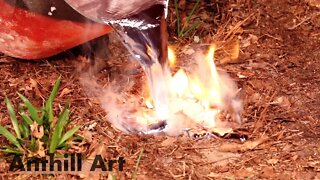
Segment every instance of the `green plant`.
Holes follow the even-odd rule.
[[[69,110],[67,104],[59,116],[55,117],[52,106],[61,82],[61,77],[56,82],[48,99],[41,108],[35,107],[26,97],[19,93],[17,93],[23,102],[24,103],[19,106],[18,117],[10,100],[5,96],[5,101],[15,134],[12,133],[2,126],[0,126],[0,134],[4,136],[13,146],[5,146],[1,151],[12,154],[27,154],[33,156],[45,156],[46,153],[54,153],[58,149],[68,148],[67,140],[72,139],[75,132],[79,130],[80,126],[77,126],[66,132],[65,131],[65,127],[69,120]]]
[[[140,162],[144,152],[144,149],[142,148],[139,154],[139,156],[136,163],[135,171],[133,173],[132,179],[135,180],[137,179],[137,174]]]
[[[175,10],[177,21],[177,31],[178,37],[183,37],[189,33],[193,31],[200,26],[203,22],[199,20],[198,20],[193,24],[192,25],[187,27],[190,21],[192,16],[194,15],[195,11],[198,7],[201,0],[197,0],[196,4],[193,7],[191,11],[187,17],[186,22],[182,26],[181,23],[179,9],[178,0],[175,0],[174,2]]]

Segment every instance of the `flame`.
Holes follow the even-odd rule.
[[[145,103],[148,108],[160,112],[162,117],[167,117],[168,125],[175,126],[178,124],[184,128],[193,128],[201,126],[202,128],[207,129],[223,131],[219,125],[220,124],[218,116],[221,111],[228,106],[229,99],[233,100],[233,96],[231,92],[237,91],[233,87],[228,84],[233,83],[227,78],[220,77],[214,62],[215,45],[211,45],[205,57],[200,58],[198,62],[198,69],[188,73],[184,69],[180,69],[172,75],[167,72],[166,80],[168,99],[167,104],[162,104],[162,107],[168,107],[169,111],[157,110],[156,106],[152,105],[158,100],[151,97],[147,97]],[[171,68],[176,63],[176,57],[173,50],[169,47],[168,52],[169,64]],[[151,117],[149,115],[144,117],[154,122],[162,118],[156,117]],[[169,126],[168,131],[176,131],[178,130]],[[154,89],[161,88],[159,87],[151,87]],[[161,83],[157,84],[161,86]]]
[[[118,91],[116,90],[104,95],[108,97],[103,105],[104,109],[108,110],[109,119],[114,126],[126,132],[135,132],[152,133],[154,129],[150,128],[165,122],[165,127],[161,130],[169,135],[180,135],[190,128],[199,132],[206,131],[214,131],[222,134],[230,131],[230,127],[226,126],[225,120],[220,115],[230,110],[231,115],[238,123],[240,120],[240,113],[242,109],[241,103],[236,97],[237,90],[235,84],[227,75],[217,71],[217,68],[214,62],[215,51],[216,47],[211,45],[206,55],[200,55],[195,58],[196,67],[186,69],[182,68],[172,73],[169,67],[163,67],[156,61],[149,67],[145,69],[146,79],[149,81],[144,90],[142,97],[138,98],[134,96],[126,99],[126,103],[119,103]],[[170,48],[168,51],[169,62],[171,67],[175,65],[176,59],[174,51]],[[156,58],[156,51],[147,45],[147,53],[151,58]]]
[[[178,97],[183,97],[183,96],[188,89],[189,84],[189,80],[187,76],[187,75],[183,69],[180,69],[173,77],[172,79],[170,89],[171,87],[171,92]]]
[[[145,100],[145,104],[147,108],[152,109],[154,108],[153,101],[151,97],[149,97]]]
[[[168,62],[170,67],[174,67],[174,66],[176,62],[176,57],[174,51],[171,47],[168,47]]]

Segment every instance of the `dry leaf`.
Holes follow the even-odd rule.
[[[227,134],[229,134],[233,133],[233,129],[231,128],[221,128],[215,127],[217,128],[213,128],[212,131],[212,132],[216,133],[220,136],[222,137],[223,136]]]
[[[225,152],[243,152],[255,149],[258,146],[265,142],[269,139],[269,137],[263,136],[258,139],[253,141],[246,141],[245,143],[241,144],[235,143],[225,144],[219,147],[218,150],[218,151]]]
[[[239,73],[237,73],[238,78],[243,79],[244,79],[248,77]]]
[[[94,159],[96,155],[100,155],[104,158],[107,159],[107,150],[105,144],[96,142],[94,142],[94,144],[93,142],[89,148],[88,154],[90,155],[86,156],[89,158],[87,159]]]
[[[262,168],[261,177],[269,179],[275,179],[275,177],[278,177],[273,168],[274,167],[265,166],[267,167],[264,167]]]
[[[222,176],[222,175],[218,173],[210,172],[207,176],[211,178],[218,178]]]
[[[58,120],[58,119],[55,115],[51,124],[51,125],[53,128],[56,124]]]
[[[274,159],[276,158],[267,160],[267,163],[271,165],[274,165],[278,163],[279,161],[279,159]]]
[[[320,161],[309,161],[308,163],[307,161],[307,166],[313,168],[318,170],[316,171],[320,170]]]
[[[255,35],[251,34],[250,33],[248,38],[243,40],[241,43],[241,47],[244,48],[250,46],[252,44],[258,43],[257,42],[259,38]]]
[[[277,104],[282,107],[284,108],[288,108],[292,105],[291,104],[288,97],[282,96],[281,96],[277,98],[272,102],[270,103],[273,104]]]
[[[38,86],[38,84],[34,79],[30,78],[30,83],[32,88],[33,87],[34,88]]]
[[[89,130],[84,130],[81,134],[82,137],[89,143],[93,142],[92,141],[92,132],[88,131]]]
[[[221,152],[216,150],[210,149],[207,149],[200,151],[202,155],[203,158],[202,159],[209,163],[213,163],[218,166],[225,166],[228,164],[233,162],[241,156],[241,154],[237,153],[225,152]]]
[[[32,88],[34,89],[36,96],[43,98],[42,94],[39,89],[38,86],[38,82],[31,78],[30,79],[30,83]]]
[[[95,126],[96,128],[97,122],[95,122],[91,124],[86,128],[85,129],[89,131],[94,130]]]
[[[194,41],[195,43],[199,43],[200,41],[200,40],[199,36],[194,36]]]
[[[238,176],[240,180],[240,178],[249,179],[251,177],[255,176],[257,174],[252,167],[247,167],[249,168],[242,168],[236,171],[235,174],[237,178]]]
[[[223,49],[225,53],[223,56],[224,56],[220,61],[221,64],[233,63],[237,63],[239,60],[240,48],[240,44],[238,39],[236,39],[224,48]]]
[[[81,172],[79,172],[78,176],[82,179],[89,180],[93,180],[100,179],[100,173],[96,172],[94,172],[90,171],[91,168],[93,164],[93,160],[91,160],[85,159],[87,160],[83,160],[82,164],[82,168]]]
[[[41,142],[38,138],[37,143],[38,147],[37,154],[41,157],[45,157],[45,151],[43,145],[45,143]]]
[[[290,158],[292,161],[296,161],[299,157],[299,155],[295,154],[297,155],[295,155]]]
[[[169,137],[161,143],[161,146],[164,147],[174,145],[175,141],[176,143],[176,138],[170,137]]]
[[[31,125],[30,124],[31,134],[31,135],[37,138],[37,139],[41,139],[42,138],[44,134],[44,130],[43,126],[38,127],[40,126],[35,122]]]
[[[63,96],[68,94],[72,92],[73,91],[67,88],[64,88],[59,96],[59,97],[63,97]]]
[[[320,8],[320,0],[305,0],[310,6],[314,6]]]
[[[87,145],[86,147],[87,142],[85,141],[78,142],[74,141],[70,141],[72,142],[69,142],[70,148],[68,150],[69,152],[74,153],[83,153],[87,152]]]
[[[257,93],[252,94],[249,98],[249,102],[255,103],[259,103],[257,102],[261,101],[262,97],[261,94]]]

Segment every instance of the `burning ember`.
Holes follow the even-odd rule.
[[[135,96],[121,95],[120,90],[114,89],[114,84],[109,87],[110,89],[104,92],[102,103],[103,107],[108,113],[108,118],[115,127],[125,132],[130,133],[135,132],[149,134],[162,132],[173,136],[182,134],[186,132],[202,133],[215,133],[221,136],[227,133],[231,133],[233,125],[241,122],[240,114],[242,109],[241,101],[237,97],[238,91],[233,81],[224,73],[217,71],[214,61],[215,46],[213,44],[206,55],[199,55],[196,59],[196,67],[191,70],[179,69],[175,74],[169,70],[175,65],[175,57],[174,52],[170,49],[168,54],[170,67],[162,67],[159,63],[155,63],[148,68],[145,68],[145,73],[149,83],[146,86],[147,95],[140,97]],[[152,57],[152,50],[147,52]]]

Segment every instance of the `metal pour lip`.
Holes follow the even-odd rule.
[[[65,0],[70,6],[81,14],[90,19],[97,22],[101,23],[105,23],[109,21],[114,21],[127,18],[145,10],[153,6],[158,4],[163,5],[167,8],[168,0]]]

